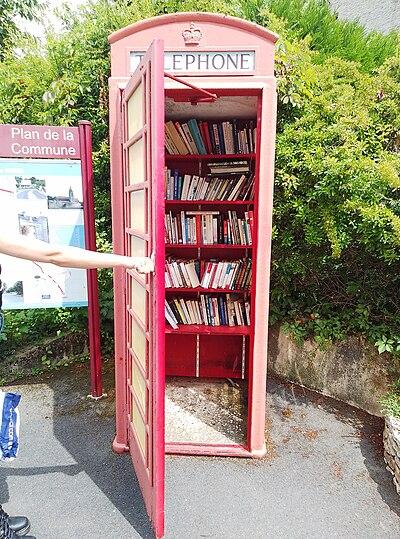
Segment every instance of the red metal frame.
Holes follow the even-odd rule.
[[[179,78],[169,73],[164,72],[164,76],[189,88],[196,91],[197,93],[205,95],[205,97],[199,97],[191,95],[189,98],[189,101],[194,104],[201,102],[212,102],[217,99],[217,95],[209,92],[208,91],[197,86],[193,85],[181,78]]]
[[[131,237],[145,240],[147,257],[153,255],[155,262],[155,273],[144,278],[130,269],[124,275],[125,289],[118,292],[123,295],[118,300],[124,309],[122,342],[125,377],[125,423],[122,427],[126,432],[126,444],[129,448],[149,516],[152,520],[157,537],[162,537],[164,528],[164,405],[165,383],[164,340],[165,322],[164,301],[164,207],[163,203],[164,185],[164,131],[160,128],[164,123],[163,43],[159,40],[155,40],[122,95],[123,136],[122,141],[123,154],[122,205],[119,209],[124,215],[124,233],[115,246],[120,251],[129,256],[140,256],[131,249]],[[131,96],[141,86],[143,90],[142,105],[144,124],[135,134],[129,134],[128,121],[128,107]],[[135,184],[130,181],[129,150],[138,140],[143,140],[144,182]],[[136,193],[143,193],[145,231],[141,232],[131,227],[131,197]],[[133,283],[140,285],[145,292],[146,309],[145,320],[140,318],[131,304]],[[145,335],[146,358],[144,367],[134,352],[134,335],[131,328],[134,321]],[[134,387],[135,381],[132,374],[133,365],[145,382],[144,407]],[[144,426],[144,447],[139,433],[135,429],[135,412]],[[118,431],[114,447],[121,450],[121,441]]]
[[[253,283],[250,291],[238,291],[251,297],[251,326],[235,328],[196,326],[180,326],[177,331],[165,326],[163,309],[160,305],[159,318],[153,320],[156,332],[163,325],[171,375],[201,376],[212,373],[217,377],[226,376],[231,368],[232,377],[246,377],[249,391],[248,436],[244,444],[166,443],[166,452],[175,454],[246,457],[259,457],[265,454],[264,426],[265,418],[267,334],[274,150],[276,96],[273,72],[273,58],[275,35],[262,28],[244,21],[220,15],[195,13],[181,13],[142,21],[117,32],[110,37],[112,62],[110,85],[110,118],[113,215],[113,235],[116,252],[126,252],[125,233],[135,232],[125,227],[122,154],[120,137],[121,119],[121,102],[119,86],[125,83],[129,75],[130,51],[146,50],[154,35],[165,41],[167,50],[190,51],[194,45],[182,42],[189,23],[193,21],[200,25],[203,36],[195,51],[244,49],[250,45],[256,56],[255,70],[246,74],[184,73],[184,79],[166,73],[165,94],[178,102],[189,101],[214,100],[214,96],[258,96],[257,113],[258,136],[256,152],[239,157],[255,160],[257,181],[255,200],[227,202],[197,201],[165,201],[162,193],[157,200],[153,200],[161,228],[156,253],[159,294],[182,293],[196,295],[204,290],[165,289],[164,268],[158,265],[167,253],[190,257],[236,257],[243,254],[253,257]],[[165,208],[176,210],[189,208],[198,205],[210,208],[214,205],[219,208],[234,207],[240,212],[250,207],[255,213],[255,230],[253,246],[229,245],[164,245],[163,214]],[[132,315],[131,310],[126,311],[124,302],[125,286],[130,294],[131,288],[122,271],[115,271],[115,289],[117,434],[114,444],[115,450],[124,451],[130,446],[133,453],[138,449],[128,435],[129,408],[127,404],[129,392],[127,360],[124,356],[124,338],[130,330],[125,318]],[[238,159],[236,155],[166,155],[160,166],[184,167],[188,174],[196,173],[207,159],[221,160]],[[238,342],[243,342],[244,369],[237,371]],[[157,390],[157,405],[164,414],[164,395],[159,384]],[[162,120],[157,127],[159,140],[163,137],[164,126]],[[218,358],[219,345],[228,351]],[[226,360],[230,360],[230,349],[235,357],[231,365]],[[143,488],[145,500],[149,498],[149,491]],[[204,359],[204,366],[199,365],[199,357]],[[160,343],[160,350],[164,355],[164,345]],[[195,342],[204,344],[199,350]],[[164,106],[162,97],[159,102],[160,108]],[[164,70],[160,60],[160,73]]]
[[[91,396],[96,399],[103,397],[102,372],[102,363],[100,333],[100,313],[98,291],[97,269],[89,269],[87,272],[88,294],[88,325],[90,360],[90,368]],[[93,178],[92,153],[92,134],[90,121],[80,121],[78,125],[83,186],[84,215],[85,233],[85,248],[94,251],[96,250],[96,241],[95,220]]]

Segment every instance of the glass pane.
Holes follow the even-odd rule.
[[[130,203],[131,208],[130,223],[130,227],[140,232],[144,233],[146,232],[145,221],[145,195],[144,190],[138,190],[130,193]]]
[[[141,406],[143,411],[146,409],[146,384],[145,380],[142,375],[140,370],[136,365],[135,361],[132,361],[132,386],[135,394]]]
[[[146,245],[146,240],[144,240],[133,235],[131,237],[131,251],[130,256],[137,257],[142,257],[147,256]]]
[[[139,183],[145,182],[145,164],[144,157],[145,159],[144,150],[144,140],[145,139],[141,138],[128,148],[129,170],[129,185],[133,185]]]
[[[127,104],[128,114],[128,138],[131,138],[138,130],[142,128],[144,124],[143,97],[143,85],[139,84],[137,88],[133,93],[129,99]]]
[[[132,349],[135,355],[139,361],[144,370],[146,370],[146,338],[145,334],[134,318],[132,316]]]
[[[140,446],[144,455],[146,454],[146,431],[145,424],[142,418],[139,410],[132,396],[132,423]]]
[[[145,326],[146,322],[146,300],[147,292],[145,288],[139,283],[133,279],[131,281],[131,305],[133,310],[138,317],[143,323]]]

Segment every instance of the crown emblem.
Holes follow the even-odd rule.
[[[183,38],[186,44],[198,44],[202,38],[203,37],[200,28],[196,27],[194,23],[192,22],[189,27],[189,28],[184,30],[182,33]]]

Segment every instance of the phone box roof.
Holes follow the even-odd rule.
[[[129,76],[134,68],[132,64],[132,50],[136,53],[145,52],[155,38],[163,39],[166,53],[173,50],[176,54],[176,65],[181,76],[185,70],[185,64],[179,56],[179,52],[190,55],[189,65],[196,67],[193,58],[195,56],[202,68],[210,61],[210,69],[197,69],[196,74],[192,68],[185,74],[192,75],[240,75],[260,77],[273,77],[274,45],[279,36],[258,25],[241,19],[220,14],[192,12],[165,15],[148,19],[135,23],[115,32],[109,36],[112,57],[111,76],[121,78]],[[241,60],[248,69],[234,69]],[[212,58],[199,57],[201,52],[214,54]],[[246,62],[248,54],[252,54],[251,70]],[[243,57],[238,59],[238,52],[246,53]],[[225,56],[231,52],[230,56]]]

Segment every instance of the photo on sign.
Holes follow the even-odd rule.
[[[15,177],[16,184],[17,198],[19,199],[42,200],[46,200],[46,184],[44,179],[40,178],[33,177],[27,178],[20,176]]]
[[[49,242],[48,218],[43,216],[38,216],[28,215],[24,212],[18,215],[19,229],[20,234],[27,237],[38,239],[45,242]]]
[[[47,195],[48,209],[83,209],[82,193],[80,193],[80,200],[70,185],[68,191],[65,195],[55,195],[53,196],[49,194]]]
[[[0,202],[2,210],[0,214],[0,226],[11,235],[16,234],[54,244],[84,247],[83,196],[80,161],[0,158]],[[86,270],[64,268],[53,265],[18,259],[1,254],[2,279],[4,287],[3,302],[4,309],[14,309],[71,306],[87,306]]]

